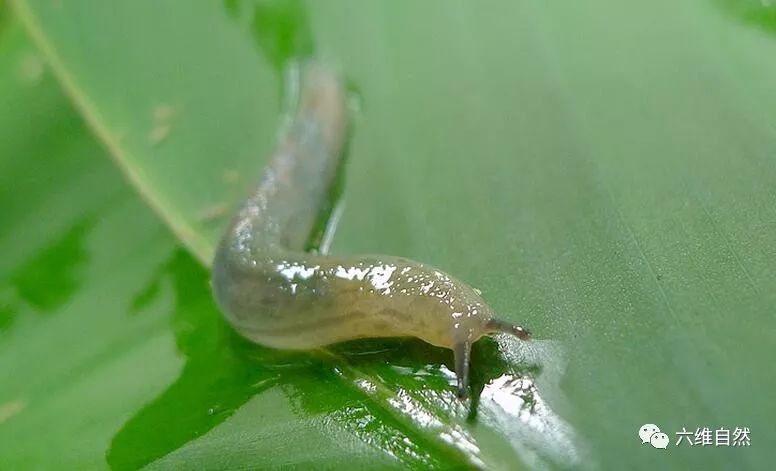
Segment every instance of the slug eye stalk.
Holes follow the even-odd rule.
[[[529,330],[521,326],[517,325],[498,319],[491,319],[486,322],[486,329],[493,333],[503,333],[508,334],[523,340],[527,340],[530,338],[531,334]]]
[[[472,343],[470,337],[465,340],[455,343],[452,347],[454,355],[455,370],[457,379],[457,385],[456,389],[458,398],[463,400],[469,397],[469,375]],[[526,328],[498,319],[489,319],[485,324],[485,330],[489,333],[503,333],[514,336],[522,340],[528,340],[530,337],[530,333]]]

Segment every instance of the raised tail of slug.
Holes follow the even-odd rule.
[[[301,90],[296,111],[286,132],[254,193],[247,199],[234,219],[223,243],[230,244],[239,251],[250,251],[252,255],[265,250],[302,251],[316,226],[319,217],[331,200],[330,195],[335,184],[344,149],[347,130],[346,95],[340,81],[331,69],[317,63],[309,63],[303,67]]]
[[[330,155],[338,157],[342,154],[347,125],[346,94],[339,79],[331,69],[316,63],[307,64],[304,73],[303,84],[299,101],[297,119],[308,119],[316,123],[320,129],[324,143]]]

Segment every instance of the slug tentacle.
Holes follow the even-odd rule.
[[[467,339],[454,344],[453,348],[456,376],[457,374],[457,393],[459,398],[463,399],[468,396],[469,375],[471,351],[471,343],[469,339]]]
[[[471,344],[484,335],[501,331],[527,340],[528,330],[494,318],[491,309],[476,290],[436,268],[401,257],[375,255],[334,257],[303,252],[305,244],[315,228],[319,215],[326,209],[344,151],[347,128],[346,97],[340,82],[330,70],[317,64],[308,64],[304,71],[301,95],[295,116],[257,187],[241,206],[221,240],[213,262],[212,283],[215,298],[226,318],[240,334],[260,344],[284,349],[310,349],[346,340],[371,337],[414,336],[434,345],[453,349],[460,397],[467,396]]]
[[[486,322],[486,328],[492,333],[502,333],[511,335],[523,340],[528,340],[530,337],[530,331],[523,327],[496,318],[492,318]]]

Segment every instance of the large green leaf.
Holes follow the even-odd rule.
[[[482,343],[475,353],[476,384],[481,393],[468,411],[450,393],[450,354],[412,341],[362,343],[295,357],[213,338],[223,326],[210,306],[203,272],[177,253],[149,278],[138,304],[159,295],[157,277],[200,277],[199,291],[186,281],[174,319],[196,316],[199,324],[188,336],[185,320],[176,332],[177,346],[186,358],[181,377],[119,427],[106,454],[110,466],[211,467],[282,465],[245,452],[270,441],[277,402],[308,398],[296,417],[325,413],[340,432],[383,459],[397,455],[404,464],[448,466],[455,462],[499,468],[534,466],[626,468],[767,467],[776,408],[771,398],[776,379],[769,371],[776,329],[773,312],[776,251],[774,208],[776,79],[776,27],[768,4],[702,0],[625,3],[613,0],[485,2],[249,2],[112,2],[16,0],[17,11],[85,119],[138,189],[198,259],[208,263],[227,208],[232,207],[270,154],[282,108],[283,64],[291,56],[313,54],[340,66],[362,98],[347,173],[346,206],[333,252],[381,252],[412,257],[442,267],[478,287],[503,316],[529,326],[540,339],[525,347],[505,341]],[[752,447],[675,447],[676,430],[750,427]],[[665,453],[641,444],[635,433],[643,423],[656,423],[673,437]],[[317,450],[336,450],[337,437],[315,449],[301,433],[299,455],[334,468],[338,461]],[[163,361],[127,369],[127,378],[147,388],[165,367]],[[227,421],[209,420],[189,411],[221,401],[237,413]],[[288,385],[266,404],[245,386],[269,379]],[[351,413],[352,400],[371,418],[364,429]],[[42,358],[58,358],[56,347],[39,346]],[[116,385],[105,379],[105,393]]]

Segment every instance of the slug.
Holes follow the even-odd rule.
[[[306,64],[302,77],[301,93],[295,116],[256,188],[241,206],[219,243],[212,266],[212,284],[215,300],[229,323],[243,336],[259,344],[280,349],[312,349],[338,342],[361,338],[415,336],[432,345],[453,349],[458,397],[465,398],[468,394],[470,352],[472,343],[484,335],[501,332],[526,340],[530,333],[524,328],[493,317],[493,311],[475,289],[434,267],[401,257],[378,255],[341,256],[306,253],[304,247],[330,194],[344,150],[347,132],[346,92],[334,73],[321,64]]]

